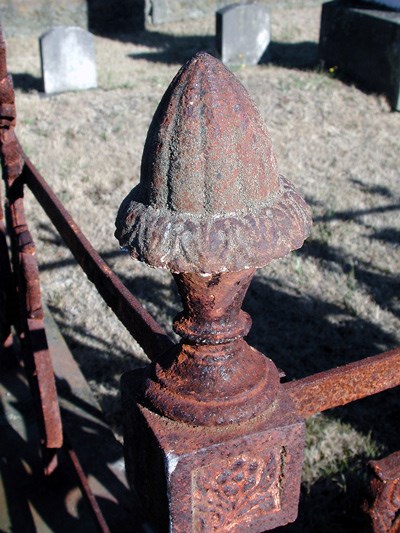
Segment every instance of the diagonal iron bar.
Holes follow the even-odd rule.
[[[113,273],[107,264],[96,251],[52,190],[24,153],[25,164],[23,172],[24,180],[57,229],[90,281],[94,283],[99,293],[127,329],[140,345],[151,360],[172,346],[173,344],[162,328],[123,284],[117,275]]]

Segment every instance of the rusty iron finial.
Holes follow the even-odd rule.
[[[278,175],[270,138],[256,107],[245,89],[235,76],[217,59],[201,51],[184,65],[168,88],[155,114],[148,133],[142,160],[140,184],[132,190],[123,203],[118,214],[116,235],[121,245],[129,250],[132,256],[155,267],[166,268],[174,272],[191,272],[216,273],[261,267],[301,246],[310,229],[311,223],[308,207],[286,179]]]
[[[142,161],[140,182],[122,203],[117,218],[116,236],[133,257],[159,268],[167,268],[173,272],[183,300],[184,310],[175,320],[174,328],[182,337],[182,343],[153,365],[145,385],[145,397],[152,407],[168,417],[197,425],[228,424],[251,418],[272,407],[279,385],[277,369],[269,359],[247,345],[243,338],[250,329],[251,319],[240,307],[255,270],[301,246],[311,227],[311,220],[308,206],[286,179],[278,175],[270,139],[257,109],[243,86],[221,62],[207,53],[200,52],[184,65],[168,88],[155,114],[147,136]]]

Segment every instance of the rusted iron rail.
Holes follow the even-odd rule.
[[[293,521],[296,517],[304,436],[304,419],[314,414],[400,385],[400,348],[281,385],[274,363],[246,345],[244,340],[252,321],[240,308],[254,270],[300,246],[311,225],[307,207],[288,182],[277,175],[271,145],[244,90],[217,61],[206,54],[198,54],[180,72],[157,110],[145,148],[141,185],[130,194],[119,215],[120,242],[130,248],[131,255],[158,267],[169,267],[182,294],[184,311],[175,320],[174,329],[184,339],[177,347],[98,254],[20,146],[14,132],[15,120],[14,91],[5,66],[5,47],[0,34],[0,140],[7,199],[7,225],[12,244],[13,269],[7,269],[4,217],[0,206],[0,251],[7,275],[13,275],[18,286],[19,306],[15,322],[28,358],[25,363],[44,423],[43,433],[46,446],[52,449],[62,446],[62,433],[52,367],[43,322],[38,268],[34,256],[35,248],[24,217],[23,186],[28,186],[101,296],[154,363],[150,368],[125,376],[126,421],[132,433],[126,441],[131,479],[155,478],[146,482],[150,513],[155,500],[162,502],[157,512],[159,523],[168,524],[165,490],[167,486],[175,531],[186,531],[192,523],[208,528],[243,525],[253,521],[256,531]],[[75,452],[65,446],[102,532],[109,531]],[[181,94],[186,105],[193,106],[183,122],[173,115],[182,113]],[[234,492],[226,493],[223,479],[228,471]],[[196,181],[204,157],[209,159],[203,179]],[[132,220],[137,218],[145,231],[137,235]],[[246,511],[240,509],[240,498],[253,501]],[[169,161],[168,176],[164,184],[165,161]],[[171,156],[167,141],[174,150],[179,147],[176,157]],[[8,325],[0,322],[1,332],[8,333]],[[200,123],[202,135],[192,135]],[[240,142],[230,144],[240,130]],[[157,223],[166,224],[167,232],[162,232]],[[160,484],[158,479],[167,472],[168,478]],[[245,483],[247,469],[253,482]],[[231,159],[240,172],[232,172]],[[147,184],[154,178],[157,188]],[[204,114],[204,108],[218,111]],[[0,306],[0,319],[6,315]],[[220,154],[221,143],[227,150]],[[176,238],[182,241],[175,249]],[[195,93],[201,85],[202,95]],[[0,288],[5,294],[3,279]]]
[[[97,290],[119,319],[141,346],[150,359],[153,360],[173,344],[162,328],[143,307],[105,262],[91,244],[52,190],[25,154],[24,155],[25,165],[23,171],[24,181],[31,190],[55,226],[81,267],[88,277],[95,285]]]
[[[284,389],[288,392],[301,415],[306,418],[316,413],[346,404],[400,385],[400,347],[390,351],[335,368],[284,384]]]
[[[0,32],[0,150],[7,201],[5,213],[7,222],[7,228],[11,243],[12,268],[15,292],[11,295],[14,301],[11,305],[16,308],[9,320],[16,328],[22,349],[22,359],[29,380],[38,420],[45,473],[51,473],[57,463],[56,452],[63,444],[62,427],[54,376],[45,332],[41,302],[39,273],[35,256],[35,246],[26,222],[23,200],[23,183],[21,179],[23,160],[18,142],[14,130],[16,119],[15,99],[12,78],[7,74],[6,61],[6,48]],[[8,252],[3,249],[3,262],[7,262]],[[6,263],[6,276],[10,275],[9,267]],[[10,299],[10,292],[7,296]]]

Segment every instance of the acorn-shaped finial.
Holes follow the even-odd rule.
[[[157,109],[148,132],[142,159],[140,183],[134,188],[121,205],[116,222],[116,235],[121,245],[129,250],[131,256],[145,262],[154,267],[166,268],[174,272],[220,273],[265,266],[272,260],[283,256],[300,247],[309,233],[311,220],[309,208],[287,180],[278,174],[270,138],[258,111],[243,85],[219,60],[204,52],[199,52],[184,65],[171,83]]]

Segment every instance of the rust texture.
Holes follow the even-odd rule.
[[[297,414],[290,399],[279,393],[274,408],[249,421],[221,426],[194,426],[157,415],[154,411],[143,406],[141,391],[146,370],[126,373],[122,380],[122,396],[126,431],[124,436],[125,448],[125,462],[129,481],[138,491],[148,516],[157,531],[170,531],[176,533],[201,533],[232,531],[261,533],[296,520],[299,496],[304,443],[304,423]]]
[[[11,345],[11,325],[13,321],[13,303],[15,300],[15,294],[13,290],[13,283],[12,274],[6,239],[6,230],[2,196],[0,187],[0,270],[1,274],[0,279],[0,353],[4,355],[6,348]],[[0,34],[0,130],[8,129],[15,124],[15,108],[11,80],[8,78],[6,68],[6,51],[5,44]],[[8,103],[8,113],[5,107],[1,107],[3,101]],[[6,112],[3,119],[3,111]]]
[[[240,308],[255,269],[301,245],[312,225],[309,209],[287,180],[278,176],[270,138],[258,112],[244,87],[218,60],[206,53],[200,52],[184,65],[169,86],[153,118],[143,152],[140,183],[121,204],[116,223],[116,235],[121,245],[129,249],[132,257],[141,259],[156,267],[167,268],[174,272],[184,305],[184,312],[176,318],[174,328],[182,337],[181,346],[170,350],[153,368],[147,382],[147,401],[159,412],[173,419],[201,425],[227,424],[250,418],[271,407],[276,396],[279,378],[275,365],[264,356],[248,346],[242,338],[249,330],[252,321]]]
[[[174,274],[184,305],[184,311],[177,318],[174,324],[174,330],[183,337],[182,343],[165,354],[158,364],[154,366],[147,382],[146,398],[163,415],[195,425],[216,425],[239,422],[250,418],[273,407],[279,384],[278,372],[273,362],[248,345],[242,338],[250,330],[251,318],[240,309],[245,293],[254,274],[254,269],[244,271],[200,276],[194,273]]]
[[[400,529],[400,450],[383,459],[369,462],[374,472],[374,478],[371,483],[371,490],[374,498],[371,506],[368,511],[372,520],[373,529],[374,533],[399,533]]]
[[[167,90],[153,118],[143,152],[140,183],[122,203],[116,221],[116,236],[132,257],[146,262],[152,266],[171,269],[182,299],[183,310],[174,320],[174,329],[182,338],[180,344],[171,348],[146,369],[128,374],[122,384],[126,430],[125,439],[128,475],[133,485],[148,477],[142,490],[146,508],[163,529],[170,520],[170,531],[262,531],[288,523],[296,518],[304,441],[304,422],[298,416],[289,398],[283,399],[278,370],[272,361],[248,345],[243,339],[251,327],[251,319],[241,306],[255,270],[301,246],[311,227],[310,211],[304,201],[285,178],[278,175],[269,136],[257,110],[243,86],[217,59],[201,51],[184,65]],[[158,479],[163,479],[161,492]]]
[[[51,360],[44,328],[40,294],[39,274],[35,256],[35,247],[26,223],[23,202],[23,190],[22,171],[24,163],[22,153],[15,135],[16,114],[13,85],[11,76],[7,75],[6,60],[6,50],[4,41],[0,35],[0,138],[3,175],[5,181],[7,202],[6,206],[7,228],[11,241],[12,265],[18,296],[18,309],[15,317],[13,317],[23,351],[23,361],[29,380],[37,413],[43,447],[44,467],[46,473],[50,473],[56,465],[56,450],[61,447],[63,441],[61,420]]]
[[[396,386],[400,385],[400,347],[396,349],[352,363],[284,384],[285,389],[291,397],[299,412],[304,417],[308,417],[316,413],[351,402]]]
[[[265,266],[273,259],[286,255],[289,251],[300,247],[310,230],[311,220],[308,208],[303,200],[286,179],[278,175],[269,135],[253,102],[237,78],[216,59],[208,54],[200,52],[184,65],[168,88],[155,114],[147,136],[142,159],[140,184],[132,190],[121,206],[117,220],[117,236],[122,246],[128,248],[132,256],[157,267],[166,268],[174,272],[192,272],[215,273]]]

